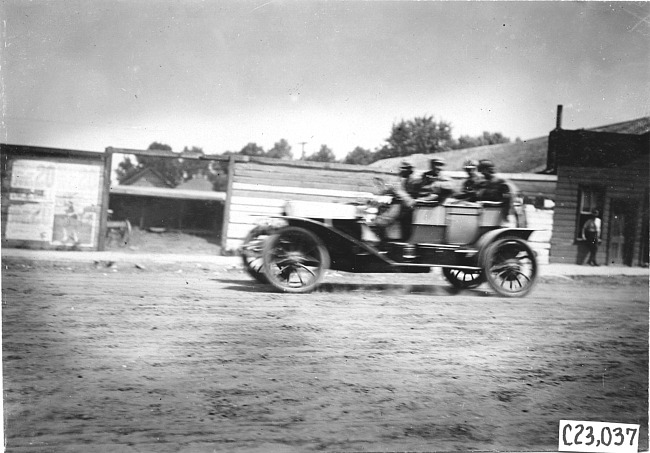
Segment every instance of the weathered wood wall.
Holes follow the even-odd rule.
[[[551,246],[550,242],[553,232],[553,219],[554,211],[549,209],[537,209],[532,205],[525,205],[527,225],[528,227],[536,230],[530,237],[528,241],[531,247],[537,255],[538,264],[549,264],[549,259]]]
[[[602,225],[601,236],[603,240],[599,255],[604,261],[606,260],[607,240],[609,233],[609,222],[612,199],[625,199],[637,206],[632,248],[634,252],[632,258],[633,264],[638,264],[642,258],[639,254],[644,240],[642,226],[643,213],[648,211],[647,201],[648,181],[648,157],[639,161],[620,168],[595,168],[562,166],[558,168],[558,181],[554,219],[554,230],[551,242],[551,254],[550,261],[556,263],[579,264],[579,245],[576,240],[576,229],[579,189],[580,185],[591,186],[601,186],[605,192],[604,212],[601,213]]]

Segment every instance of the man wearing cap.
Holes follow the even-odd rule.
[[[506,181],[496,176],[494,165],[491,160],[484,159],[479,162],[478,170],[483,176],[483,180],[478,185],[478,200],[482,201],[503,202],[509,202],[510,196],[510,189]]]
[[[463,183],[461,189],[461,193],[453,195],[455,196],[453,197],[461,200],[476,201],[478,188],[480,182],[480,178],[477,172],[477,166],[476,162],[471,160],[467,160],[464,165],[464,168],[467,174],[467,178]]]
[[[401,234],[402,238],[408,238],[410,234],[411,228],[413,209],[415,202],[415,198],[419,192],[420,184],[418,180],[413,177],[413,166],[405,160],[399,168],[399,174],[401,178],[400,185],[391,189],[391,192],[394,198],[392,205],[384,212],[378,215],[371,225],[372,230],[383,240],[387,240],[386,231],[389,227],[399,221],[401,229]]]
[[[483,176],[483,180],[478,184],[477,197],[478,201],[496,202],[501,203],[503,207],[502,212],[503,219],[506,220],[510,212],[512,195],[510,187],[506,181],[496,176],[494,165],[491,161],[487,159],[479,160],[478,170]]]
[[[445,164],[444,160],[437,158],[430,159],[430,170],[426,172],[422,175],[422,179],[420,185],[419,195],[416,201],[436,201],[439,203],[443,203],[447,198],[453,194],[453,189],[450,179],[441,174],[442,168]]]
[[[418,195],[419,187],[419,181],[413,177],[413,167],[409,162],[405,161],[401,163],[399,174],[401,178],[400,186],[394,189],[395,194],[404,205],[409,206],[413,206],[413,198]]]

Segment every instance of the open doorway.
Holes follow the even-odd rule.
[[[168,149],[131,150],[108,148],[113,162],[108,204],[112,221],[128,221],[133,228],[129,241],[106,241],[106,248],[112,249],[117,248],[152,253],[197,253],[220,254],[228,172],[228,157],[206,155],[195,150],[176,153]]]
[[[611,200],[610,205],[609,226],[607,254],[608,265],[632,265],[634,237],[634,227],[636,219],[635,212],[631,203],[626,199],[616,198]]]

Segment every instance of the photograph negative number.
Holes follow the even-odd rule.
[[[561,420],[559,430],[559,451],[588,452],[638,452],[638,437],[639,425],[630,424],[599,422]]]

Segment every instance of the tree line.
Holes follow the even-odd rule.
[[[368,165],[378,160],[395,157],[404,157],[414,154],[431,154],[446,151],[503,143],[509,143],[510,139],[498,132],[494,133],[487,132],[475,137],[464,135],[455,140],[452,135],[452,125],[444,120],[436,121],[433,116],[423,116],[408,120],[402,120],[393,124],[390,135],[382,146],[372,150],[357,146],[338,162],[360,165]],[[226,171],[225,164],[214,161],[176,158],[172,159],[137,155],[135,163],[129,156],[119,163],[116,173],[120,183],[128,179],[136,173],[147,168],[155,170],[172,188],[198,175],[206,178],[213,183],[214,190],[222,190],[225,186]],[[220,155],[230,155],[235,154],[293,160],[295,157],[287,140],[281,139],[267,150],[253,142],[246,144],[240,151],[225,151]],[[299,156],[300,160],[319,162],[337,162],[335,154],[327,145],[323,144],[318,151],[306,156]],[[172,147],[158,142],[153,142],[148,149],[170,151]],[[183,153],[203,154],[203,149],[195,147],[189,148],[185,147]]]

